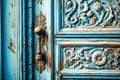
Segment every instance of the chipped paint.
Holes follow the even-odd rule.
[[[40,2],[40,0],[36,0],[37,4],[41,3]]]
[[[15,28],[16,26],[15,22],[13,20],[12,24],[12,28]]]
[[[58,69],[61,70],[62,68],[62,64],[60,63],[58,63]]]
[[[16,7],[16,2],[12,2],[14,3],[11,3],[11,7],[14,8]]]
[[[15,41],[14,43],[12,39],[10,39],[10,42],[8,46],[8,49],[15,54],[15,49],[16,49],[15,45]]]
[[[42,43],[46,45],[47,47],[48,45],[48,35],[45,35],[43,41],[42,39]]]
[[[63,76],[62,79],[63,80],[64,80]]]
[[[48,50],[47,62],[48,68],[51,69],[52,67],[52,63],[51,58],[52,60],[50,52]]]
[[[62,76],[62,73],[60,72],[58,72],[57,75],[58,78]]]
[[[37,4],[40,4],[38,3],[42,4],[42,0],[36,0]]]

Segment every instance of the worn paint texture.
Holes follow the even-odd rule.
[[[108,78],[114,79],[118,79],[120,78],[119,74],[120,74],[119,66],[120,68],[119,61],[119,49],[120,39],[119,35],[120,29],[120,17],[119,19],[120,13],[120,7],[119,5],[120,1],[118,0],[111,1],[109,0],[61,0],[58,0],[54,1],[54,12],[55,17],[54,20],[54,52],[54,69],[56,74],[54,79],[57,80],[63,80],[61,79],[70,80],[77,80],[85,78],[88,79],[94,78],[103,79],[110,79]],[[113,39],[114,36],[114,41]],[[108,76],[111,75],[113,76]]]
[[[19,53],[20,49],[19,44],[20,46],[20,35],[19,37],[20,27],[21,27],[20,24],[20,11],[21,13],[20,6],[21,8],[20,4],[20,0],[3,0],[2,2],[0,1],[2,5],[1,6],[1,12],[2,16],[1,17],[2,23],[1,30],[0,35],[1,33],[2,44],[0,45],[2,49],[2,54],[1,52],[2,60],[2,72],[1,70],[2,74],[2,79],[0,80],[17,80],[21,79],[20,75],[21,71],[20,73],[21,66],[20,63],[21,53]]]
[[[1,10],[2,14],[1,18],[2,24],[0,28],[1,34],[0,39],[1,37],[0,52],[1,50],[0,56],[2,64],[0,66],[2,66],[2,76],[0,73],[1,80],[81,80],[91,80],[98,79],[100,80],[105,79],[109,80],[110,79],[120,79],[120,4],[120,0],[3,0],[1,4],[2,8]],[[36,50],[38,45],[37,42],[37,36],[34,32],[34,28],[36,27],[36,18],[40,13],[42,12],[46,18],[46,21],[42,23],[47,25],[45,36],[44,35],[42,39],[42,46],[45,50],[45,55],[47,59],[45,62],[45,67],[41,74],[39,73],[35,66],[36,66],[35,62]],[[38,62],[38,67],[42,66]]]

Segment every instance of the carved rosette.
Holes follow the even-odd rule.
[[[102,48],[86,47],[65,47],[63,50],[64,58],[64,62],[63,64],[64,68],[69,69],[107,69],[107,70],[111,69],[115,70],[120,69],[120,48]]]
[[[64,23],[64,27],[62,28],[73,28],[77,27],[88,28],[98,27],[105,28],[111,28],[111,27],[113,28],[120,27],[120,5],[119,7],[120,1],[118,0],[110,0],[112,1],[106,0],[64,0],[63,3],[64,11],[63,9]]]
[[[104,65],[107,59],[105,54],[103,52],[95,51],[92,56],[92,60],[95,64],[99,66]]]

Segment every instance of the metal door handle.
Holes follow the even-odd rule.
[[[39,70],[37,71],[41,73],[45,68],[46,60],[46,54],[45,50],[43,46],[43,42],[45,38],[46,33],[45,35],[46,25],[45,27],[46,23],[45,22],[46,18],[42,13],[41,11],[40,13],[36,18],[36,26],[34,30],[34,31],[37,35],[37,47],[35,61],[36,65],[36,69]]]

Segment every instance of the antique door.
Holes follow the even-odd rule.
[[[0,26],[0,59],[0,80],[93,80],[100,79],[98,80],[120,79],[120,0],[4,0],[0,2],[0,10],[1,14],[0,15],[1,19],[0,20],[1,25]]]

